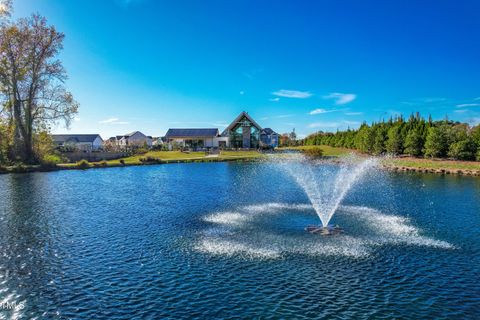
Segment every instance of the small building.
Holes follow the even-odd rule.
[[[268,148],[274,148],[278,147],[279,143],[279,134],[274,131],[270,128],[265,128],[260,131],[260,141],[261,147]]]
[[[203,148],[220,147],[223,145],[219,142],[226,139],[221,139],[218,128],[172,128],[167,131],[165,136],[165,140],[169,145],[174,146],[178,146],[196,149]],[[224,144],[226,145],[226,141]]]
[[[139,131],[135,131],[130,133],[110,138],[109,140],[115,141],[115,145],[120,149],[133,148],[137,148],[146,146],[147,147],[152,147],[153,138],[151,136],[147,136]]]
[[[177,128],[169,129],[165,136],[165,141],[172,149],[176,146],[182,147],[186,147],[194,149],[205,148],[237,148],[246,149],[269,148],[274,148],[278,146],[278,134],[269,128],[263,129],[247,112],[241,112],[234,120],[220,135],[218,128]]]
[[[74,150],[85,151],[95,151],[99,150],[103,148],[104,141],[99,134],[53,134],[52,138],[54,142],[57,147],[62,147]]]

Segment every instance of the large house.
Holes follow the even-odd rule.
[[[115,137],[112,137],[107,140],[108,144],[112,147],[115,147],[120,149],[135,148],[147,146],[145,147],[151,147],[153,139],[151,136],[147,136],[139,131],[135,131],[124,135],[119,135]]]
[[[195,149],[202,148],[239,148],[246,149],[269,148],[273,148],[278,146],[278,134],[269,128],[262,128],[247,112],[242,112],[221,134],[217,128],[179,128],[169,129],[165,136],[165,141],[172,147],[176,146],[187,147]]]
[[[62,147],[74,150],[87,151],[95,151],[103,148],[103,140],[99,134],[53,134],[52,138],[54,142],[57,147]]]

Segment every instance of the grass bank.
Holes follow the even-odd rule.
[[[382,160],[383,167],[389,170],[396,171],[406,171],[430,173],[441,174],[454,174],[465,175],[480,176],[480,162],[468,161],[459,161],[440,159],[429,159],[409,157],[403,157],[386,158]],[[358,151],[344,148],[339,148],[323,145],[319,146],[305,146],[282,148],[279,150],[298,150],[300,151],[312,148],[320,147],[323,151],[324,156],[342,157],[352,153],[360,154]]]
[[[247,161],[261,158],[264,155],[256,151],[223,151],[217,155],[206,155],[205,152],[192,152],[168,151],[151,151],[140,155],[135,155],[123,158],[112,160],[96,162],[81,163],[71,163],[59,164],[58,166],[65,169],[72,169],[76,168],[85,169],[91,167],[108,167],[127,166],[138,165],[159,164],[178,163],[201,162],[212,162],[235,161]]]

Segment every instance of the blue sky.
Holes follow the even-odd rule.
[[[445,117],[473,123],[480,123],[480,1],[421,1],[350,1],[342,0],[320,1],[265,1],[233,0],[229,1],[85,0],[14,0],[14,17],[21,17],[38,11],[66,35],[62,59],[69,75],[67,85],[81,105],[80,111],[69,132],[59,125],[53,132],[101,133],[104,138],[137,130],[156,136],[164,135],[169,127],[224,127],[244,109],[264,127],[270,127],[281,133],[295,129],[302,136],[319,130],[330,131],[358,126],[363,120],[370,122],[401,113],[405,115],[418,111],[438,119]]]

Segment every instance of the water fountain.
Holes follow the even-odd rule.
[[[351,188],[368,170],[376,166],[378,161],[373,158],[360,158],[353,155],[340,159],[335,164],[323,163],[310,159],[300,154],[292,154],[282,159],[279,163],[281,168],[290,174],[303,189],[307,195],[321,222],[321,226],[310,226],[306,227],[306,231],[317,234],[326,235],[331,235],[343,233],[341,227],[328,225],[344,197]],[[332,168],[332,166],[338,166],[338,168]]]

